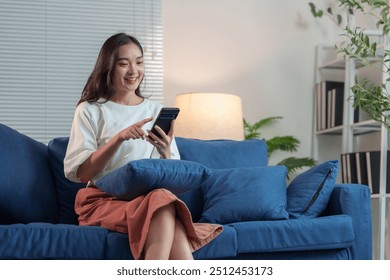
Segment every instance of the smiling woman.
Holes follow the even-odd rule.
[[[0,0],[0,35],[1,39],[0,50],[0,122],[10,126],[44,143],[55,137],[68,136],[75,106],[98,53],[98,48],[107,37],[115,33],[124,31],[136,36],[145,48],[144,59],[148,66],[148,76],[141,89],[145,95],[156,101],[162,101],[163,86],[161,8],[161,0],[114,0],[110,1],[78,0],[4,1]]]
[[[108,38],[103,45],[94,68],[87,82],[75,112],[64,162],[64,172],[67,178],[74,181],[87,183],[87,188],[79,189],[75,201],[75,211],[78,215],[80,225],[93,225],[128,234],[132,254],[135,259],[193,259],[192,253],[210,242],[223,230],[219,225],[193,223],[190,212],[184,202],[178,199],[175,194],[160,185],[155,189],[137,196],[128,201],[103,191],[97,182],[116,171],[128,163],[141,159],[150,159],[155,149],[160,160],[181,159],[174,137],[174,126],[173,121],[167,134],[158,126],[154,126],[160,137],[150,131],[146,133],[147,128],[163,106],[144,98],[138,91],[144,75],[143,48],[137,39],[125,33],[118,33]],[[119,182],[114,180],[109,187],[117,189]]]

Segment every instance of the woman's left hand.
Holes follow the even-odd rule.
[[[157,150],[161,157],[162,158],[167,159],[171,158],[171,148],[170,150],[172,139],[173,139],[174,129],[174,121],[172,121],[170,130],[169,130],[168,134],[164,134],[166,133],[158,126],[155,126],[155,127],[157,131],[161,136],[161,138],[149,131],[148,133],[148,137],[146,137],[146,140],[154,146]]]

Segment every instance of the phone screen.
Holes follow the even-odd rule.
[[[160,112],[155,121],[152,127],[152,128],[151,132],[160,138],[161,138],[161,136],[157,131],[155,128],[156,125],[160,127],[167,135],[169,131],[171,126],[171,122],[175,119],[176,119],[179,113],[180,109],[175,107],[163,107]]]

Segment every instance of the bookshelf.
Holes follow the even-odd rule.
[[[390,153],[388,156],[389,145],[387,129],[375,121],[369,119],[365,113],[352,107],[352,93],[350,89],[354,84],[356,75],[360,77],[367,77],[371,80],[382,84],[387,78],[379,66],[383,62],[373,58],[368,66],[357,63],[352,58],[344,59],[333,46],[318,45],[316,49],[316,62],[315,85],[313,99],[313,126],[312,157],[319,162],[335,159],[339,160],[340,171],[337,179],[337,183],[360,183],[368,185],[372,191],[373,243],[373,259],[390,259],[390,235],[389,230],[390,210],[390,179],[386,174],[390,174]],[[375,36],[381,44],[382,51],[388,48],[388,43],[378,31],[367,31],[369,35]],[[364,173],[368,167],[372,167],[368,174]],[[336,94],[342,96],[335,99]],[[356,166],[360,168],[358,173]],[[375,65],[379,67],[369,67]]]

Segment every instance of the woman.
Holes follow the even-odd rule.
[[[87,188],[81,189],[76,196],[75,207],[81,225],[98,225],[111,230],[128,233],[131,251],[135,259],[192,259],[192,252],[207,244],[223,230],[220,225],[192,223],[188,209],[183,202],[170,192],[164,189],[158,189],[130,201],[124,201],[100,191],[93,183],[101,177],[133,160],[151,157],[154,150],[161,159],[180,158],[174,138],[174,123],[167,135],[157,126],[161,138],[147,131],[151,129],[152,121],[157,115],[162,106],[144,98],[139,90],[144,76],[144,63],[142,46],[136,38],[120,32],[108,38],[102,47],[95,66],[86,84],[75,112],[66,155],[64,161],[65,174],[70,180],[87,183]]]

